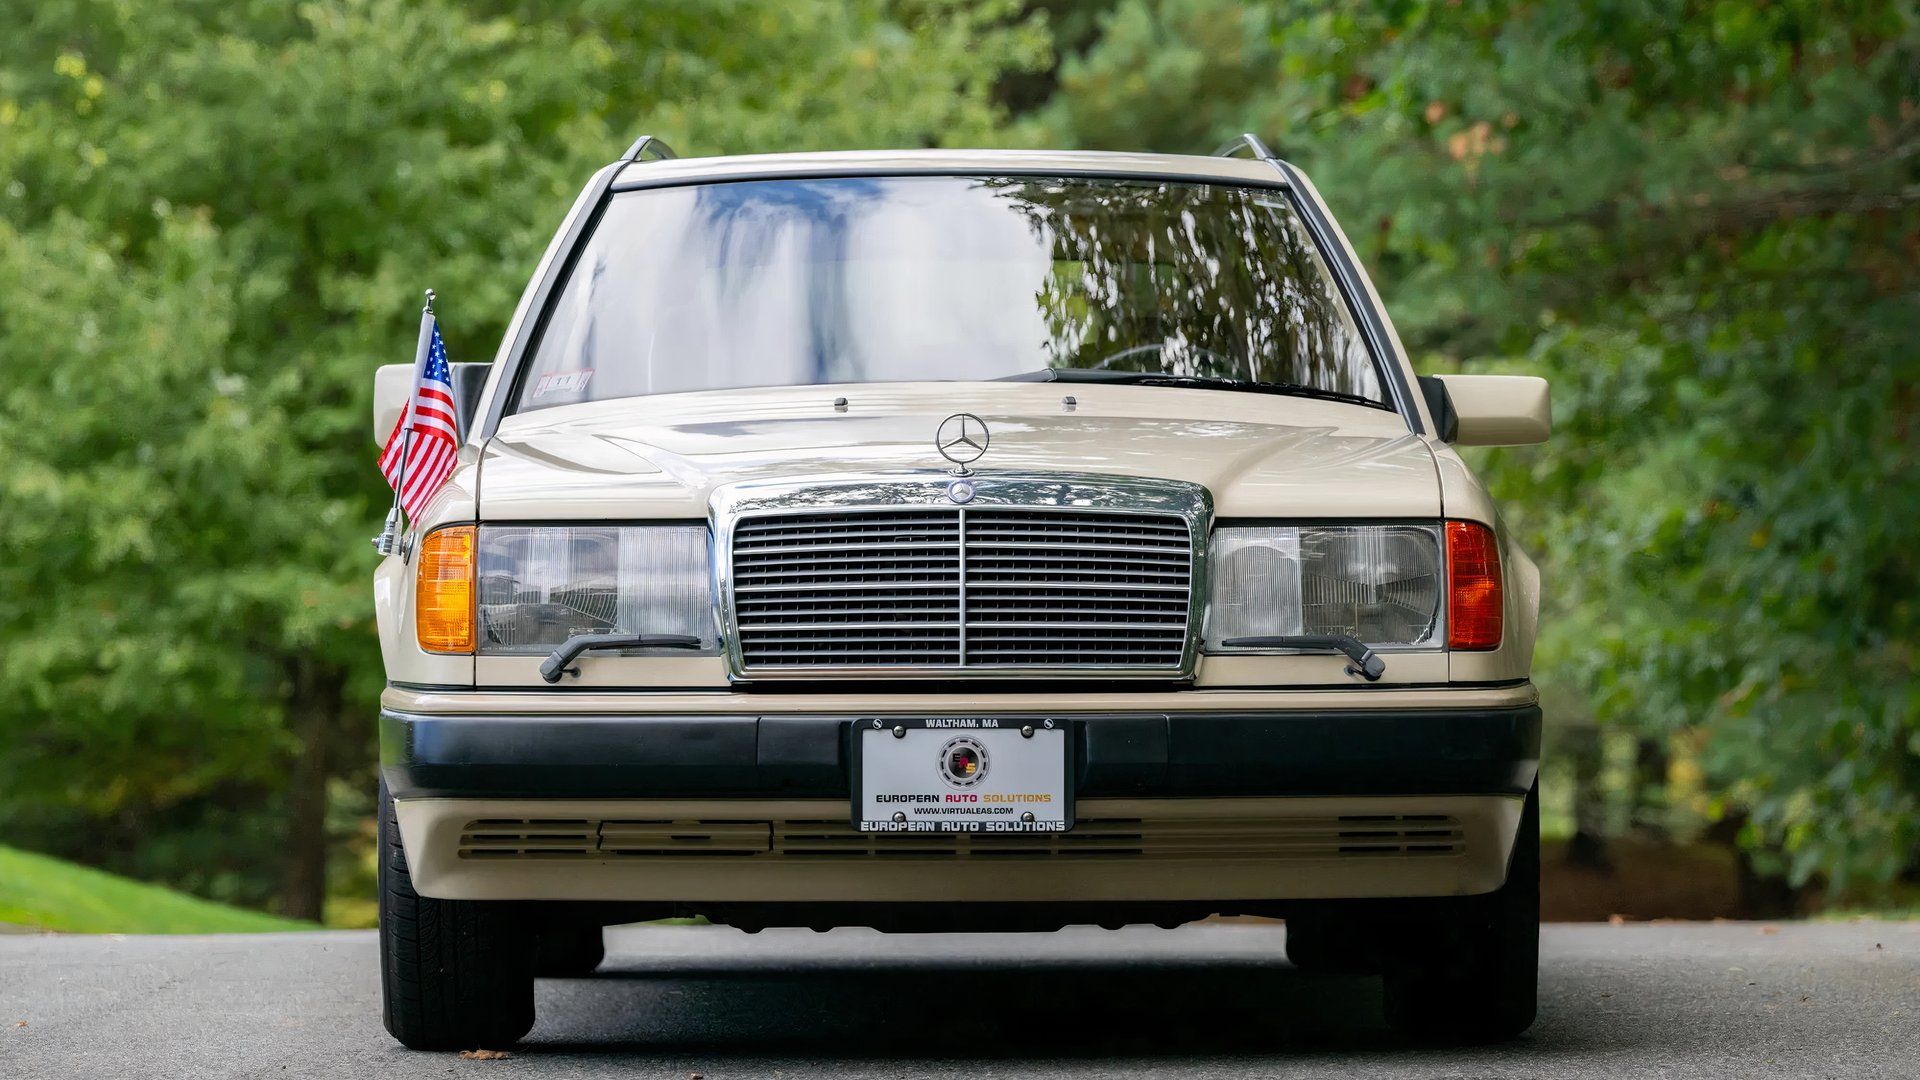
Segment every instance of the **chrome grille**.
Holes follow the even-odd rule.
[[[1118,669],[1178,672],[1187,654],[1195,545],[1187,518],[1174,514],[999,506],[934,506],[782,513],[741,519],[731,534],[731,599],[742,670],[748,673],[777,669]]]

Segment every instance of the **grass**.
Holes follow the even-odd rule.
[[[0,922],[35,929],[81,933],[182,934],[279,931],[313,929],[315,925],[224,905],[47,856],[0,846]]]
[[[1869,898],[1840,899],[1812,917],[1824,921],[1886,920],[1891,921],[1920,921],[1920,887],[1909,885],[1897,885],[1883,888],[1879,895]]]

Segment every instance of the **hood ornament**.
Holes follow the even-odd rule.
[[[971,475],[970,464],[978,460],[986,453],[990,443],[990,432],[984,421],[976,415],[969,413],[955,413],[944,419],[937,430],[935,444],[939,453],[954,465],[951,474],[958,476]]]

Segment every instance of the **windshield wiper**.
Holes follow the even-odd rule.
[[[1059,368],[1025,372],[999,378],[993,381],[1092,383],[1212,389],[1302,397],[1343,402],[1391,411],[1391,407],[1381,402],[1359,395],[1301,384],[1264,382],[1218,377],[1177,375],[1148,372],[1131,372],[1076,368]]]
[[[1344,668],[1347,674],[1363,677],[1370,682],[1378,681],[1385,672],[1385,662],[1361,641],[1349,635],[1319,635],[1301,634],[1229,638],[1222,641],[1222,645],[1231,648],[1294,649],[1303,651],[1330,652],[1346,655],[1352,662]]]
[[[579,675],[579,667],[569,667],[580,655],[590,651],[620,648],[647,648],[698,649],[702,643],[696,636],[677,634],[638,634],[608,633],[604,634],[582,634],[571,637],[560,646],[540,665],[539,674],[549,684],[556,683],[566,674]]]

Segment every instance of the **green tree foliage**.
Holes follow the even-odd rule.
[[[369,790],[372,722],[381,678],[367,595],[371,536],[387,505],[366,431],[372,366],[407,359],[421,287],[435,286],[455,359],[487,359],[540,250],[587,175],[647,130],[691,152],[982,142],[1001,122],[994,81],[1044,60],[1045,40],[1006,3],[804,0],[533,3],[360,0],[296,5],[265,0],[4,0],[0,5],[0,470],[0,824],[15,841],[185,885],[199,892],[317,917],[322,897],[329,778]]]
[[[338,794],[370,789],[371,719],[381,679],[366,596],[369,537],[386,507],[366,432],[370,369],[407,356],[421,287],[437,287],[455,359],[486,359],[541,247],[586,175],[643,130],[695,152],[1010,142],[1205,151],[1244,129],[1262,132],[1315,176],[1371,268],[1424,368],[1541,371],[1556,382],[1556,442],[1483,459],[1525,539],[1546,565],[1551,606],[1539,677],[1570,706],[1704,769],[1694,813],[1743,823],[1749,849],[1801,880],[1878,883],[1913,874],[1920,843],[1920,679],[1915,678],[1920,560],[1920,289],[1920,17],[1908,1],[1576,0],[1030,0],[708,0],[513,2],[0,0],[0,826],[11,840],[229,899],[317,914],[329,821],[343,834],[359,812]]]
[[[1879,885],[1920,871],[1920,355],[1920,14],[1906,1],[1836,5],[1805,0],[1405,0],[1393,4],[1123,0],[1104,15],[1096,44],[1060,67],[1058,90],[1025,137],[1097,146],[1205,150],[1243,129],[1271,133],[1282,152],[1310,171],[1376,275],[1409,345],[1425,368],[1536,371],[1554,380],[1558,431],[1549,448],[1489,455],[1494,482],[1546,570],[1551,607],[1539,672],[1608,725],[1693,754],[1706,775],[1705,815],[1743,821],[1748,848],[1794,880]]]

